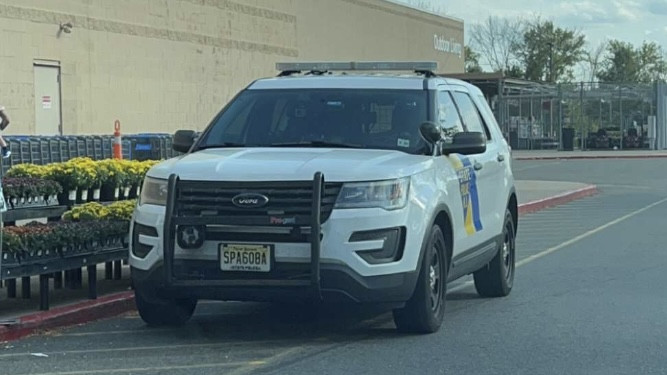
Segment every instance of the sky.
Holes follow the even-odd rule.
[[[483,21],[491,15],[505,17],[521,17],[532,18],[538,15],[543,19],[549,19],[559,26],[579,30],[587,37],[588,47],[593,47],[608,39],[617,39],[639,45],[644,41],[656,41],[667,53],[667,0],[391,0],[396,2],[414,5],[423,4],[435,12],[462,19],[465,26],[466,44],[468,40],[470,27],[475,23]]]

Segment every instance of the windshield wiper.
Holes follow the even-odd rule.
[[[286,142],[282,143],[274,143],[269,146],[271,147],[321,147],[344,148],[362,148],[362,145],[343,143],[324,141],[313,140],[313,141]]]
[[[222,142],[224,143],[216,144],[207,144],[197,147],[197,150],[200,150],[214,148],[237,147],[245,147],[247,146],[243,143],[227,142]]]

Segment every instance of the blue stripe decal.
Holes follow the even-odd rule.
[[[478,192],[476,182],[476,174],[474,169],[469,159],[465,156],[461,156],[460,159],[462,163],[464,168],[468,169],[469,173],[468,190],[468,196],[469,202],[467,203],[472,205],[472,217],[474,225],[475,231],[478,232],[483,229],[480,212]],[[463,210],[466,210],[465,206]]]

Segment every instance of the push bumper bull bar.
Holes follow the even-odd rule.
[[[295,229],[304,225],[310,226],[310,272],[309,279],[263,278],[251,279],[247,278],[229,279],[207,279],[209,280],[179,278],[174,271],[175,257],[176,229],[180,225],[209,225],[260,226],[246,218],[230,216],[205,216],[200,217],[182,216],[178,212],[177,205],[179,177],[175,174],[169,175],[165,218],[164,223],[163,240],[165,280],[166,287],[260,287],[305,288],[316,299],[322,299],[320,273],[322,196],[324,187],[324,176],[320,171],[314,174],[312,185],[312,198],[311,213],[308,217],[289,225],[281,225]]]

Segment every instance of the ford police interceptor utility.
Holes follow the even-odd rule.
[[[250,301],[346,301],[390,304],[398,330],[430,333],[438,330],[444,317],[446,283],[473,273],[476,290],[483,296],[504,296],[510,293],[514,281],[517,202],[510,162],[510,150],[480,90],[468,83],[435,75],[436,62],[310,62],[277,64],[280,75],[252,82],[224,107],[201,134],[182,130],[174,135],[174,148],[185,154],[162,162],[149,170],[132,220],[130,265],[138,312],[149,325],[183,324],[190,318],[199,299]]]

